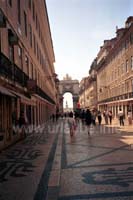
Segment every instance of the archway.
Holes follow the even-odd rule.
[[[67,74],[59,83],[59,87],[60,101],[59,110],[62,114],[63,112],[63,96],[66,92],[70,92],[72,94],[73,98],[73,110],[74,112],[77,108],[79,97],[79,81],[77,80],[72,80],[72,78]]]
[[[70,92],[66,92],[63,96],[63,110],[64,112],[68,112],[73,111],[73,96]]]

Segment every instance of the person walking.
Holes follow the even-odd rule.
[[[131,109],[129,109],[127,115],[128,120],[128,124],[131,125],[132,123],[132,113]]]
[[[90,135],[90,126],[92,122],[92,117],[91,113],[89,109],[87,109],[85,115],[85,121],[88,128],[88,135]]]
[[[21,130],[21,134],[22,138],[25,138],[26,136],[26,131],[25,133],[26,125],[26,118],[23,111],[22,113],[21,111],[20,116],[18,122],[19,126]]]
[[[112,112],[113,111],[109,110],[108,114],[110,125],[112,124]]]
[[[93,110],[91,114],[92,119],[92,123],[95,127],[96,123],[96,115],[97,115],[95,110]]]
[[[103,113],[104,118],[106,126],[107,124],[108,126],[108,112],[106,108]]]
[[[120,126],[123,125],[124,127],[124,114],[121,108],[120,107],[118,114]]]
[[[74,135],[75,127],[75,121],[73,117],[73,112],[70,112],[69,114],[68,123],[70,130],[70,136],[72,137]]]
[[[101,125],[102,119],[101,112],[100,110],[97,112],[98,124]]]

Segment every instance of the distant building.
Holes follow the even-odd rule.
[[[80,107],[81,109],[85,109],[89,108],[90,110],[97,109],[97,89],[96,78],[96,74],[94,74],[92,68],[91,69],[89,73],[91,74],[87,77],[85,77],[81,80],[80,85],[80,92],[79,99]]]
[[[50,116],[57,108],[56,101],[58,97],[56,83],[56,76],[53,64],[55,59],[52,41],[49,23],[45,0],[34,1],[28,0],[25,1],[19,0],[17,1],[0,1],[0,149],[12,143],[20,138],[20,134],[13,131],[13,123],[18,124],[18,120],[22,111],[27,120],[28,124],[39,125],[43,124]]]

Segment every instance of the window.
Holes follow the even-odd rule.
[[[131,56],[131,70],[133,70],[133,56]]]
[[[18,8],[18,21],[20,25],[21,23],[21,11],[20,4],[20,0],[18,0],[17,4]]]
[[[14,47],[10,45],[9,48],[9,58],[11,62],[14,62]]]
[[[126,60],[125,71],[128,72],[128,60]]]
[[[131,83],[132,87],[132,93],[133,91],[133,79]]]
[[[120,73],[120,67],[118,67],[118,79],[121,74]]]
[[[9,5],[12,6],[12,0],[8,0]]]
[[[37,58],[39,61],[39,52],[38,43],[36,44],[37,48]]]
[[[18,48],[18,54],[20,61],[20,63],[21,67],[20,65],[21,69],[23,67],[22,64],[23,64],[22,61],[22,49],[19,45]]]
[[[33,2],[32,7],[33,10],[32,11],[33,16],[33,20],[35,20],[35,7]]]
[[[130,36],[130,43],[133,44],[133,33],[131,33]]]
[[[35,69],[34,79],[37,81],[37,70]]]
[[[125,42],[125,47],[127,50],[128,46],[128,38]]]
[[[26,68],[26,72],[29,76],[29,61],[27,56],[25,56],[25,64]]]
[[[33,72],[33,64],[31,62],[31,76],[32,80],[34,78],[33,75],[34,77]]]
[[[24,10],[24,22],[25,34],[27,37],[27,16]]]
[[[124,74],[125,70],[124,63],[122,65],[122,74]]]
[[[38,29],[38,22],[37,13],[36,16],[36,29]]]
[[[29,0],[29,8],[31,11],[31,0]]]
[[[40,39],[41,30],[40,32],[40,24],[38,22],[38,26],[39,36]]]
[[[34,47],[34,52],[36,56],[36,44],[35,35],[33,35]]]
[[[126,81],[125,86],[126,93],[128,93],[129,87],[129,82],[127,82]]]
[[[21,11],[20,4],[20,0],[17,0],[17,4],[18,12],[18,21],[20,25],[21,23]]]
[[[32,29],[30,24],[29,26],[29,38],[30,36],[29,40],[30,38],[30,44],[32,48]]]

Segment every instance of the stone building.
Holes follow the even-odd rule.
[[[105,109],[112,110],[114,116],[117,117],[118,111],[121,107],[125,115],[125,117],[127,117],[127,113],[129,109],[131,110],[133,115],[133,17],[129,17],[126,21],[125,26],[124,28],[117,29],[116,32],[116,38],[114,38],[110,40],[105,41],[103,46],[100,50],[97,56],[97,87],[98,101],[98,105],[99,109],[103,111]]]
[[[97,90],[96,73],[96,62],[97,64],[96,58],[91,65],[89,72],[89,76],[83,78],[80,83],[80,93],[79,100],[80,106],[82,109],[86,109],[89,108],[90,110],[97,109]]]
[[[28,124],[38,125],[44,123],[56,109],[57,88],[55,83],[56,77],[55,70],[53,64],[55,59],[51,35],[47,11],[45,0],[25,0],[27,1],[19,0],[7,0],[3,1],[0,1],[0,149],[12,143],[20,138],[20,134],[12,131],[13,125],[17,125],[20,113],[24,113],[25,119],[27,119]]]
[[[79,84],[79,89],[80,87],[79,92],[79,101],[80,107],[81,109],[85,109],[87,104],[86,99],[87,101],[86,95],[87,97],[86,92],[86,88],[85,90],[86,87],[85,86],[88,79],[88,77],[84,77],[84,79],[83,77]]]

